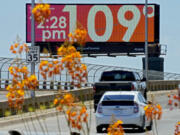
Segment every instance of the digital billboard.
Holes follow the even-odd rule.
[[[68,34],[76,29],[77,23],[87,30],[86,44],[83,49],[83,53],[120,53],[125,51],[130,52],[144,52],[145,32],[145,5],[141,4],[50,4],[51,14],[49,18],[43,23],[35,24],[35,39],[36,45],[40,46],[42,51],[43,46],[47,48],[46,44],[50,46],[49,48],[54,52],[57,47],[68,38]],[[155,4],[148,4],[148,42],[152,44],[155,43],[159,43],[159,5]],[[26,4],[26,41],[31,43],[31,4]]]

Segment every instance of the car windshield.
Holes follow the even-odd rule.
[[[134,76],[132,72],[120,71],[116,71],[112,72],[105,72],[103,73],[101,78],[100,81],[135,81],[135,80]]]
[[[133,101],[134,99],[134,95],[105,95],[103,99],[103,101],[116,100],[124,100]]]

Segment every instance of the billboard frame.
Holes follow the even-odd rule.
[[[88,55],[93,54],[98,56],[98,54],[122,54],[129,54],[140,55],[138,54],[144,55],[145,49],[145,42],[86,42],[85,47],[84,45],[83,50],[76,44],[74,45],[78,51],[81,51],[82,50],[82,54]],[[150,44],[159,45],[160,37],[160,5],[158,4],[152,3],[148,3],[148,5],[155,5],[154,27],[154,42],[148,42],[148,44]],[[40,46],[40,52],[42,53],[44,48],[46,48],[51,54],[56,55],[57,53],[57,48],[64,42],[35,42],[35,46]],[[133,4],[125,3],[83,3],[49,3],[47,4],[54,5],[144,5],[146,4],[138,3],[131,3]],[[26,23],[28,19],[27,16],[27,6],[32,4],[29,3],[26,3]],[[32,43],[28,41],[27,40],[27,22],[26,25],[26,42],[28,43]],[[108,46],[111,45],[111,47]]]

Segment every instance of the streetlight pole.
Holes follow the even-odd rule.
[[[35,14],[31,13],[31,46],[33,47],[35,44],[35,26],[34,15]],[[34,74],[35,74],[35,62],[31,62],[31,75]],[[35,0],[32,0],[31,5],[31,11],[34,7],[35,5]],[[35,92],[33,89],[31,92],[31,97],[34,98],[35,96]]]
[[[148,87],[148,0],[145,0],[145,71],[146,83],[147,89]]]

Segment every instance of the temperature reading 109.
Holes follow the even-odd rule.
[[[111,38],[113,30],[115,25],[121,25],[121,26],[125,27],[126,30],[122,38],[122,41],[127,42],[129,42],[136,28],[140,21],[142,13],[141,12],[139,8],[135,5],[124,5],[120,7],[116,13],[112,13],[112,9],[107,5],[95,5],[90,8],[90,9],[87,16],[87,24],[88,34],[91,39],[91,40],[96,41],[105,42],[109,40]],[[70,16],[70,26],[69,31],[72,32],[73,32],[75,24],[77,20],[77,6],[75,5],[66,5],[63,11],[69,12]],[[97,22],[95,21],[96,19],[96,17],[99,12],[103,13],[105,17],[105,28],[103,28],[104,32],[104,34],[100,35],[98,35],[96,31],[97,31],[95,26]],[[152,11],[148,15],[149,18],[154,17],[154,7],[153,5],[149,5],[149,7]],[[143,14],[145,17],[145,8],[143,5]],[[118,20],[117,24],[114,21],[115,19]]]

